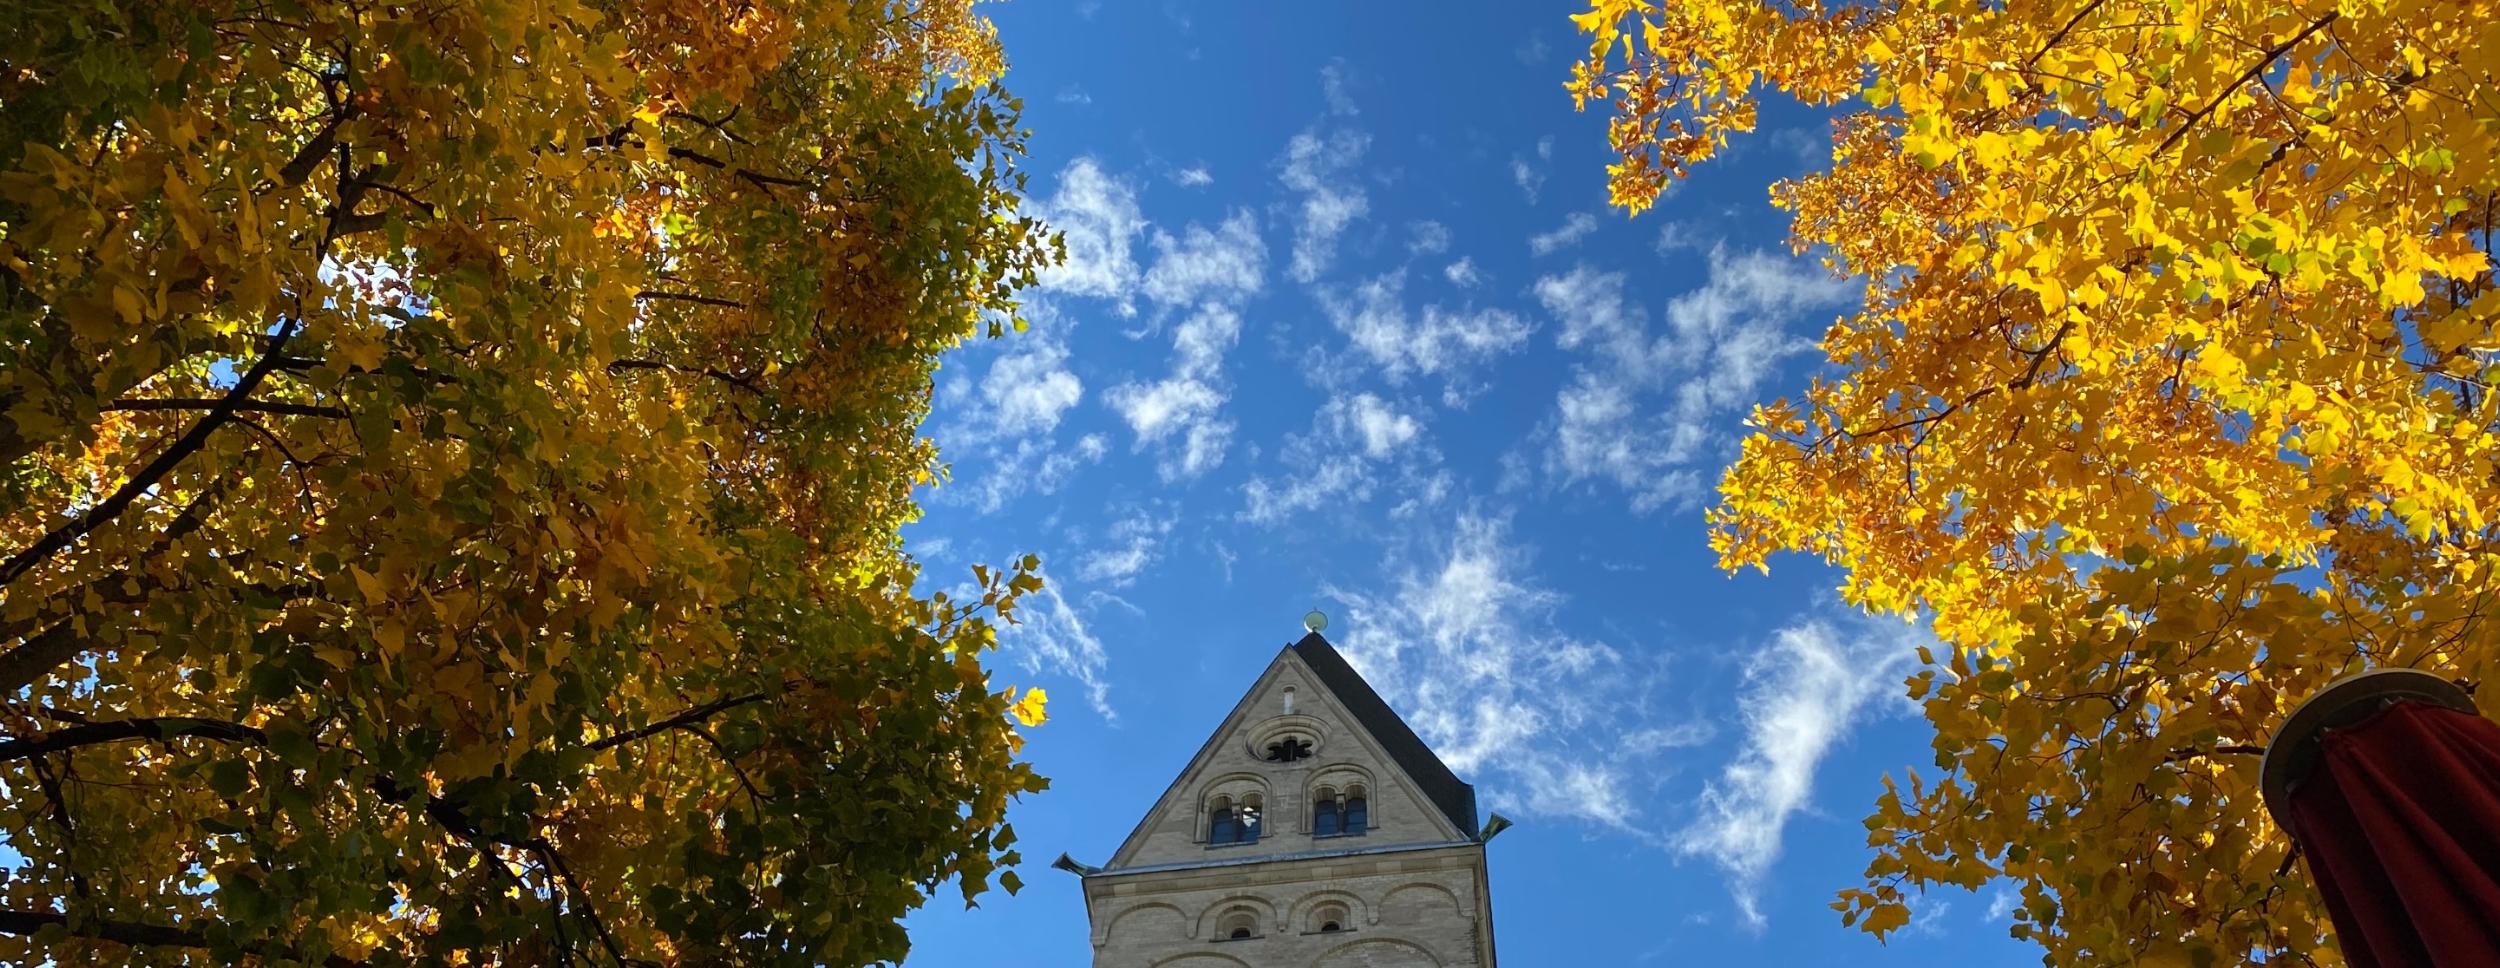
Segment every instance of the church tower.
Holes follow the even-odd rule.
[[[1097,968],[1496,968],[1487,869],[1472,787],[1451,772],[1315,628],[1279,653],[1103,868],[1061,863],[1082,874]]]

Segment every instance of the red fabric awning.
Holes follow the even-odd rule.
[[[2347,963],[2357,968],[2487,968],[2500,965],[2500,723],[2469,713],[2409,699],[2389,703],[2355,722],[2318,732],[2315,764],[2277,806],[2325,897]]]

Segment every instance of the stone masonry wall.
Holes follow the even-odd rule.
[[[1426,850],[1275,861],[1089,878],[1086,885],[1098,968],[1481,968],[1482,847],[1473,844]],[[1342,911],[1339,931],[1323,932],[1317,916]],[[1227,929],[1245,920],[1253,926],[1253,938],[1229,939]]]

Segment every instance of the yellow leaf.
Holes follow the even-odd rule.
[[[389,600],[389,596],[380,580],[374,575],[354,565],[350,565],[349,570],[360,592],[368,604],[379,604]]]
[[[137,326],[142,320],[142,309],[140,293],[127,286],[115,286],[112,290],[111,296],[116,311],[126,325]]]
[[[2383,278],[2383,292],[2388,300],[2397,306],[2408,306],[2421,302],[2426,294],[2418,271],[2401,270],[2388,272]]]
[[[1038,686],[1025,691],[1019,699],[1011,706],[1010,711],[1017,721],[1027,727],[1039,726],[1046,718],[1045,708],[1047,700],[1046,691]]]

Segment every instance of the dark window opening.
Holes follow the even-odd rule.
[[[1255,843],[1259,837],[1260,820],[1258,807],[1254,802],[1235,806],[1220,799],[1211,807],[1207,841],[1211,846],[1218,845]]]
[[[1295,737],[1285,737],[1277,742],[1269,744],[1266,748],[1264,758],[1271,762],[1294,762],[1311,757],[1313,750],[1313,745],[1310,741]]]
[[[1367,799],[1359,793],[1346,797],[1331,796],[1324,789],[1314,803],[1311,831],[1314,837],[1327,837],[1362,834],[1368,829]]]
[[[1342,930],[1339,922],[1335,921],[1327,921],[1322,924],[1318,930],[1322,933],[1333,933]]]
[[[1235,927],[1228,936],[1228,940],[1240,940],[1252,937],[1251,929],[1244,927]]]

